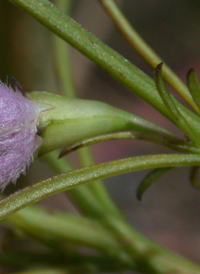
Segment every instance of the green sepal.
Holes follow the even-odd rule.
[[[95,137],[100,135],[122,131],[132,130],[142,132],[149,133],[169,138],[174,142],[181,141],[169,132],[161,127],[136,115],[114,107],[102,102],[89,100],[67,98],[53,93],[45,92],[35,92],[37,91],[28,93],[28,97],[39,103],[49,105],[49,109],[41,113],[40,119],[38,125],[41,137],[43,138],[43,142],[38,153],[41,154],[46,153],[52,150],[68,145],[68,146],[85,139]]]

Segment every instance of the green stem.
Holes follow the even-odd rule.
[[[91,192],[90,188],[83,186],[79,186],[79,187],[72,189],[68,192],[72,199],[78,206],[81,210],[81,211],[87,215],[95,217],[96,216],[101,215],[104,210],[103,206],[102,206],[96,198]],[[58,174],[67,172],[68,171],[73,169],[73,168],[69,162],[64,158],[60,159],[58,159],[59,153],[58,151],[54,151],[42,156],[42,157],[54,171],[58,173]]]
[[[111,74],[115,78],[131,90],[150,104],[161,113],[171,120],[171,115],[166,107],[163,103],[155,87],[154,81],[148,76],[142,72],[136,67],[116,52],[100,41],[93,35],[85,30],[71,18],[60,11],[51,3],[46,0],[9,0],[24,9],[44,25],[81,52]],[[191,126],[200,137],[200,118],[175,99],[177,105],[182,115],[186,117]]]
[[[53,34],[53,38],[55,51],[55,62],[58,79],[58,83],[61,85],[63,94],[70,98],[75,98],[76,94],[75,87],[72,74],[72,70],[70,64],[69,48],[67,44],[63,40],[57,36]],[[115,204],[112,200],[109,194],[102,181],[95,181],[91,186],[82,186],[82,197],[84,192],[89,194],[89,191],[91,191],[91,199],[99,200],[105,210],[111,212],[111,214],[119,215],[119,210]],[[80,162],[83,167],[89,166],[95,164],[94,158],[91,152],[90,148],[85,148],[78,151],[78,155]],[[71,2],[70,0],[65,1],[61,0],[56,0],[56,4],[58,8],[68,14],[70,8]],[[85,197],[84,201],[87,201],[87,197]],[[51,162],[54,160],[51,158]],[[78,197],[75,198],[77,201]],[[92,195],[94,196],[92,199]],[[89,190],[86,189],[89,188]],[[79,204],[80,206],[80,201]]]
[[[170,273],[185,274],[200,274],[200,266],[180,256],[161,247],[153,242],[131,227],[129,224],[121,222],[111,216],[107,219],[107,226],[113,231],[113,235],[115,235],[128,254],[133,258],[135,258],[135,267],[134,269],[140,273],[153,274],[166,274]]]
[[[93,183],[93,184],[89,186],[91,191],[93,195],[93,199],[97,201],[101,204],[102,207],[102,214],[104,214],[103,212],[106,212],[106,214],[111,214],[117,216],[121,218],[122,216],[120,209],[117,206],[112,199],[107,190],[102,180],[98,180]],[[89,148],[83,148],[78,151],[78,153],[83,167],[94,165],[95,163],[94,159]]]
[[[120,266],[121,264],[122,269],[132,269],[146,273],[167,273],[167,271],[172,270],[169,273],[179,273],[184,274],[188,273],[195,274],[199,273],[199,267],[191,263],[185,259],[165,250],[143,236],[128,225],[123,224],[117,219],[112,216],[107,217],[106,220],[108,228],[111,228],[114,234],[110,235],[99,223],[64,213],[53,213],[47,214],[46,211],[38,207],[28,207],[12,215],[4,222],[10,225],[15,225],[21,229],[26,233],[37,239],[42,237],[49,241],[62,239],[62,244],[71,242],[73,243],[85,245],[96,248],[111,256],[108,261],[112,262],[114,259],[115,264]],[[122,245],[128,252],[132,259],[129,261],[122,248],[118,244],[117,241]],[[112,263],[107,265],[107,270],[113,267]],[[66,260],[70,259],[70,252],[66,253],[67,258]],[[116,236],[118,241],[114,240],[113,236]],[[77,265],[79,262],[78,257],[76,261]],[[101,265],[97,265],[101,270]]]
[[[11,215],[5,220],[5,224],[12,225],[16,226],[21,229],[27,234],[36,239],[43,242],[49,242],[53,244],[56,243],[56,239],[63,242],[59,243],[61,252],[66,250],[65,244],[72,243],[81,246],[81,245],[91,247],[113,256],[123,257],[124,255],[120,255],[122,252],[117,242],[107,230],[96,221],[81,217],[70,214],[62,213],[49,213],[45,210],[40,207],[28,207],[16,213]],[[67,256],[67,250],[66,253]]]
[[[114,22],[118,28],[125,37],[129,42],[135,49],[147,62],[154,69],[159,63],[164,62],[155,52],[144,40],[137,32],[126,18],[117,5],[114,0],[99,0]],[[171,69],[166,63],[164,63],[163,70],[163,77],[185,100],[198,114],[200,112],[193,99],[187,87],[183,82]]]
[[[74,98],[76,95],[75,89],[72,72],[70,62],[70,55],[69,53],[70,49],[68,45],[62,39],[57,36],[53,34],[52,35],[54,47],[53,49],[55,54],[55,70],[59,86],[62,94],[65,95],[70,98]],[[71,0],[65,0],[67,1],[60,0],[56,0],[56,6],[61,10],[68,14],[71,4]]]

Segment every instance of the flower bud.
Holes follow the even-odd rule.
[[[35,91],[28,93],[28,96],[36,102],[52,106],[51,109],[42,113],[39,120],[39,128],[41,131],[41,135],[43,142],[39,150],[39,154],[43,154],[60,147],[71,145],[77,142],[79,142],[85,139],[95,137],[100,135],[122,131],[131,130],[156,134],[156,136],[163,136],[172,138],[173,137],[169,132],[153,123],[133,114],[111,106],[105,103],[98,101],[79,99],[72,99],[48,92],[42,92]]]
[[[33,92],[27,93],[25,98],[17,86],[16,91],[0,82],[0,189],[4,189],[9,182],[15,182],[21,173],[24,174],[27,168],[30,164],[37,149],[39,148],[39,154],[46,153],[60,147],[73,144],[79,141],[104,134],[128,130],[133,130],[154,133],[169,136],[168,132],[156,125],[137,116],[104,103],[97,101],[93,101],[78,99],[71,99],[47,92]]]
[[[11,87],[4,84],[0,81],[0,188],[3,190],[10,181],[14,183],[21,173],[24,174],[26,170],[33,158],[35,152],[38,148],[41,143],[41,139],[37,134],[37,127],[38,119],[40,115],[41,111],[45,110],[47,107],[37,103],[25,97],[21,92],[17,86],[15,92]]]

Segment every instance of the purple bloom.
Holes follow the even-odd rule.
[[[26,169],[30,164],[33,158],[35,152],[38,148],[41,143],[41,138],[37,134],[37,125],[40,112],[48,108],[43,106],[32,101],[24,96],[17,87],[15,91],[10,87],[0,82],[0,189],[4,189],[10,181],[11,182],[15,183],[17,179],[20,175],[25,173]]]

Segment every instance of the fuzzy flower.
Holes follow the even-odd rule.
[[[11,87],[4,84],[0,81],[0,189],[4,189],[10,181],[11,182],[15,183],[20,174],[24,174],[27,168],[30,164],[36,151],[41,143],[41,138],[37,134],[37,125],[40,112],[48,108],[36,103],[25,97],[21,92],[17,86],[15,92]]]

